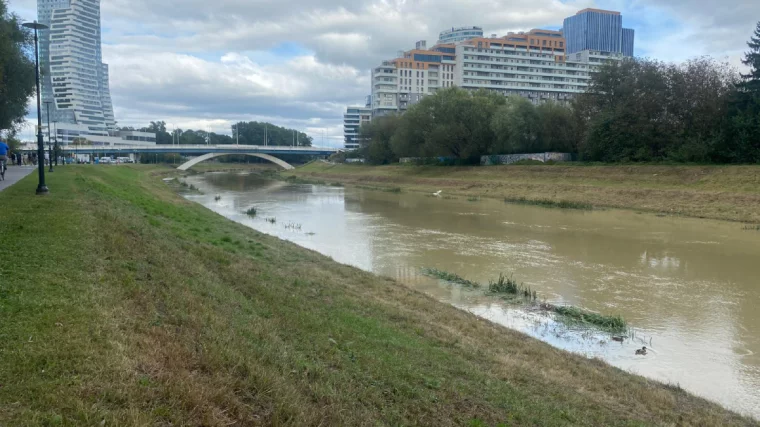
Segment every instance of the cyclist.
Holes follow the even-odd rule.
[[[4,179],[5,172],[7,168],[7,160],[10,148],[6,143],[0,140],[0,175]]]

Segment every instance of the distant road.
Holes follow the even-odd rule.
[[[4,181],[0,181],[0,192],[9,187],[36,170],[36,168],[32,166],[10,166],[6,172]]]

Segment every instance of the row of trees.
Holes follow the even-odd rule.
[[[375,164],[396,162],[399,157],[454,157],[463,162],[475,162],[483,155],[555,151],[575,153],[581,160],[614,162],[631,161],[656,161],[750,163],[760,163],[760,22],[749,44],[750,49],[743,61],[751,71],[743,76],[727,65],[706,57],[694,59],[681,64],[671,64],[645,59],[630,59],[608,63],[594,76],[587,92],[578,96],[568,106],[551,103],[536,106],[521,97],[508,98],[484,91],[470,92],[456,88],[444,89],[414,105],[402,116],[381,117],[362,127],[360,134],[363,144],[358,154]]]
[[[165,121],[151,121],[149,126],[140,128],[128,127],[122,127],[121,130],[139,131],[157,133],[157,144],[171,144],[176,143],[184,145],[199,145],[204,144],[219,145],[232,144],[251,145],[266,145],[284,146],[288,145],[311,146],[312,138],[302,132],[262,122],[240,122],[232,126],[232,136],[199,130],[185,129],[168,130]],[[241,131],[238,139],[238,129]]]

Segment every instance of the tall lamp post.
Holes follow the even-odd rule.
[[[49,190],[45,184],[44,165],[44,147],[42,130],[41,109],[40,77],[39,62],[38,30],[47,29],[48,26],[35,22],[22,24],[23,26],[34,30],[35,56],[35,62],[37,102],[38,129],[37,138],[38,166],[39,182],[36,191],[37,195],[49,194]]]
[[[56,166],[58,166],[58,154],[57,156],[58,151],[57,130],[57,120],[53,120],[54,131],[53,132],[53,143],[54,151],[56,154]],[[66,163],[66,160],[65,156],[61,156],[63,157],[63,165],[67,164]]]
[[[47,124],[48,142],[49,169],[50,173],[54,172],[53,167],[53,161],[52,142],[51,133],[49,107],[52,102],[48,100],[43,103],[46,105]]]

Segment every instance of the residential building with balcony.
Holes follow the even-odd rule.
[[[440,89],[455,86],[470,90],[484,89],[508,96],[517,95],[528,99],[537,104],[548,101],[567,103],[576,95],[585,92],[589,85],[592,76],[606,61],[623,59],[628,54],[622,51],[624,37],[631,37],[626,46],[632,53],[633,30],[621,30],[621,52],[588,48],[567,54],[567,41],[562,31],[534,29],[526,32],[510,33],[502,37],[475,37],[455,43],[439,43],[428,49],[419,49],[426,45],[418,41],[416,49],[400,53],[397,58],[385,61],[379,66],[372,69],[372,116],[381,116],[390,113],[402,113],[425,96],[434,93]]]
[[[368,106],[363,107],[355,106],[348,106],[344,115],[344,148],[347,150],[352,150],[360,147],[360,140],[359,135],[361,126],[371,121],[372,117],[372,109]]]
[[[448,44],[460,42],[479,37],[483,37],[483,30],[481,27],[473,26],[461,27],[453,28],[440,32],[439,37],[438,44]]]

